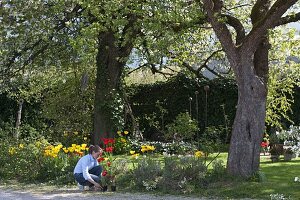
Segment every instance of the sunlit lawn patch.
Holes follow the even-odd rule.
[[[261,159],[261,170],[264,174],[267,179],[263,182],[251,182],[229,181],[219,183],[207,189],[200,192],[206,195],[210,195],[217,196],[235,198],[255,198],[270,199],[270,194],[282,194],[286,197],[290,197],[297,200],[300,196],[300,186],[299,182],[294,182],[295,177],[300,177],[300,158],[294,159],[288,162],[282,161],[274,163],[271,162],[270,158],[267,156]],[[218,159],[223,159],[226,163],[227,154],[225,153],[219,156]]]

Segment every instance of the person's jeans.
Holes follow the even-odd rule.
[[[99,165],[97,166],[96,166],[89,170],[89,173],[92,178],[95,182],[100,183],[100,176],[102,171],[102,167]],[[91,183],[83,177],[83,173],[75,173],[74,176],[76,181],[81,185],[86,186],[84,185],[89,186],[93,186],[93,184]]]

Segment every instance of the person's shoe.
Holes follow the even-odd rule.
[[[84,191],[84,186],[78,183],[77,185],[78,185],[79,190]]]

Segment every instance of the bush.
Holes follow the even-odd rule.
[[[165,135],[165,137],[169,140],[173,140],[178,142],[181,141],[191,141],[194,137],[195,134],[198,129],[198,126],[196,121],[191,119],[191,116],[187,113],[180,113],[176,118],[173,123],[170,123],[170,124],[166,126],[167,130],[167,132]]]
[[[201,187],[205,181],[206,171],[207,173],[207,168],[203,160],[197,158],[191,157],[186,157],[178,158],[173,156],[171,157],[165,157],[164,161],[165,163],[163,172],[163,176],[161,184],[164,191],[179,191],[185,193],[190,192],[196,187]]]
[[[156,184],[153,182],[156,182],[157,183],[162,173],[161,165],[159,162],[147,157],[143,157],[142,159],[139,159],[137,164],[131,172],[133,180],[135,186],[139,188],[150,187],[149,184],[152,185]],[[156,188],[152,188],[150,189],[154,189]]]
[[[273,155],[282,155],[284,151],[283,149],[283,145],[281,144],[273,144],[272,146],[271,144],[270,150],[270,154]]]
[[[74,182],[73,174],[73,170],[79,158],[79,150],[74,148],[78,146],[82,149],[82,146],[76,145],[73,148],[72,153],[66,153],[62,150],[63,146],[60,144],[55,145],[51,145],[47,140],[43,138],[35,139],[35,141],[31,138],[17,141],[9,140],[5,140],[1,142],[1,146],[0,150],[1,155],[0,160],[0,174],[3,179],[15,179],[20,182],[51,182],[57,184],[66,184]]]

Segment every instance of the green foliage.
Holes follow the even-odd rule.
[[[258,171],[249,178],[249,181],[258,182],[265,182],[267,181],[267,177],[266,177],[265,173],[260,170]]]
[[[36,178],[36,181],[47,182],[51,182],[55,184],[66,184],[73,183],[74,181],[73,171],[76,164],[79,158],[78,156],[68,156],[67,154],[61,153],[58,157],[54,158],[49,157],[43,158],[43,160],[41,166],[40,166],[38,174]]]
[[[124,102],[120,94],[120,93],[115,90],[113,90],[108,94],[110,97],[110,101],[105,102],[104,109],[110,112],[109,115],[111,119],[111,122],[114,127],[116,130],[120,130],[123,129],[124,125],[124,106]]]
[[[221,124],[220,126],[214,127],[216,126],[211,126],[207,127],[202,135],[198,142],[198,148],[205,152],[207,154],[215,152],[228,151],[225,145],[228,139],[227,133],[225,129]]]
[[[114,149],[114,154],[118,155],[119,154],[127,154],[132,148],[131,149],[132,145],[131,142],[128,137],[128,131],[123,131],[125,132],[118,131],[117,133],[117,137],[115,138]]]
[[[74,143],[78,143],[82,142],[84,137],[88,137],[92,129],[92,123],[93,101],[94,96],[93,91],[94,87],[92,82],[94,78],[89,78],[91,79],[86,86],[86,90],[81,90],[82,84],[77,77],[75,73],[81,73],[75,70],[74,72],[69,74],[65,74],[63,79],[59,80],[57,84],[45,95],[44,100],[42,106],[42,114],[44,118],[51,122],[51,126],[49,127],[48,131],[54,139],[54,140],[64,142],[68,142],[68,144]],[[67,138],[66,136],[64,133],[67,133]],[[73,134],[74,132],[79,134]]]
[[[273,144],[270,149],[270,151],[269,151],[271,155],[282,155],[284,151],[283,149],[283,145],[281,144]]]
[[[296,33],[294,29],[286,29],[278,28],[270,32],[270,42],[273,48],[270,51],[270,59],[277,61],[270,63],[270,69],[268,85],[267,107],[266,112],[266,123],[267,125],[281,129],[284,128],[282,122],[287,120],[287,123],[293,123],[292,120],[297,119],[292,113],[294,112],[298,113],[297,109],[293,109],[292,110],[295,98],[295,87],[299,86],[299,76],[300,72],[299,63],[296,62],[299,57],[299,41],[296,37]]]
[[[200,134],[205,130],[205,98],[206,96],[203,88],[206,84],[210,86],[210,90],[208,91],[207,120],[207,126],[215,126],[227,124],[228,127],[231,127],[235,114],[237,99],[237,90],[235,82],[231,79],[215,79],[210,81],[202,80],[197,81],[183,74],[178,74],[178,76],[172,78],[166,82],[146,85],[131,86],[128,90],[130,103],[134,114],[138,120],[140,127],[144,134],[144,137],[148,139],[154,139],[161,138],[167,124],[171,123],[177,115],[190,111],[190,103],[189,98],[192,97],[191,105],[192,119],[199,119],[199,123]],[[199,111],[197,117],[195,91],[199,91],[198,98],[198,105]],[[163,109],[157,107],[156,101],[162,102],[159,104],[164,110],[163,114],[161,111]],[[226,113],[225,117],[219,113],[223,113]]]
[[[191,119],[190,115],[187,113],[180,113],[176,118],[173,123],[171,123],[166,126],[167,130],[165,136],[168,140],[172,140],[172,139],[178,142],[181,141],[190,141],[194,138],[195,134],[198,129],[198,126],[196,121]]]

